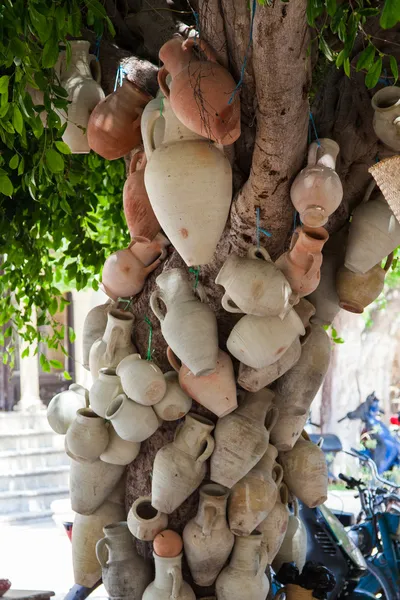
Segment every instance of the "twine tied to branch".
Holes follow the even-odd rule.
[[[200,269],[200,267],[190,267],[189,270],[189,272],[194,274],[195,276],[194,289],[196,289],[198,285],[199,281]]]
[[[272,237],[272,234],[260,226],[260,207],[256,207],[256,232],[257,248],[260,248],[260,232],[267,236],[268,237]]]

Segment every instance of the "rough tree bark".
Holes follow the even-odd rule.
[[[249,245],[256,242],[256,207],[260,208],[261,226],[272,234],[270,238],[263,237],[262,242],[275,260],[285,250],[293,227],[294,209],[290,201],[289,190],[294,177],[305,162],[306,154],[312,62],[310,47],[311,35],[306,23],[306,0],[296,0],[288,3],[272,0],[270,5],[257,5],[254,21],[253,37],[241,88],[242,122],[242,135],[233,148],[226,149],[232,163],[234,178],[234,194],[230,217],[213,261],[200,269],[200,279],[207,292],[210,305],[217,315],[220,347],[224,349],[227,337],[238,317],[223,311],[220,302],[222,289],[214,283],[215,277],[227,255],[232,252],[243,254]],[[238,81],[249,40],[251,15],[248,0],[197,0],[190,5],[184,0],[173,3],[162,0],[107,0],[106,7],[117,30],[116,42],[103,42],[100,53],[100,62],[105,64],[105,88],[108,92],[113,86],[117,64],[122,58],[126,59],[128,78],[141,84],[154,94],[158,48],[176,31],[182,32],[197,23],[200,36],[215,48],[221,61]],[[370,94],[366,91],[362,74],[354,74],[350,82],[340,71],[333,70],[328,76],[316,100],[314,110],[320,136],[330,136],[338,141],[342,149],[339,171],[343,179],[345,190],[345,201],[328,223],[328,230],[334,231],[341,227],[349,215],[350,210],[361,198],[368,177],[367,168],[372,164],[378,148],[371,124]],[[170,370],[165,354],[166,348],[158,323],[148,307],[149,297],[155,286],[155,279],[162,271],[177,266],[186,267],[178,255],[171,247],[168,257],[146,283],[144,290],[136,299],[131,309],[136,316],[135,343],[144,355],[148,340],[148,328],[143,317],[149,316],[153,327],[153,354],[155,362],[165,371]],[[152,437],[142,444],[140,455],[128,469],[126,503],[128,509],[137,496],[150,493],[152,465],[156,451],[172,439],[176,423],[165,423]],[[170,526],[180,532],[197,508],[197,494],[193,494],[170,518]],[[194,403],[193,410],[205,414],[215,422],[215,417]],[[195,589],[198,597],[209,595],[210,589]],[[143,545],[139,549],[144,555],[151,551],[150,545]],[[126,58],[133,52],[142,60]]]

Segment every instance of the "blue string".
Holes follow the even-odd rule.
[[[200,34],[200,27],[199,14],[192,9],[192,11],[195,21],[196,30],[199,36]]]
[[[320,147],[321,145],[319,140],[315,123],[313,116],[311,111],[310,110],[309,116],[314,132],[314,133],[316,140],[317,146]]]
[[[124,69],[123,68],[121,64],[118,67],[117,71],[116,76],[114,87],[114,92],[116,91],[117,87],[121,86],[123,82],[124,77],[127,75],[127,71]]]
[[[248,56],[252,42],[253,38],[253,31],[254,21],[257,3],[257,0],[253,0],[252,7],[252,15],[251,19],[249,41],[247,47],[242,65],[241,70],[240,78],[238,83],[233,91],[231,96],[228,102],[228,106],[232,103],[236,94],[243,84],[244,77],[245,71],[247,64]]]
[[[384,69],[384,78],[379,78],[378,82],[381,83],[382,83],[386,86],[388,86],[392,85],[389,79],[388,80],[387,69]]]
[[[260,246],[260,232],[267,236],[268,237],[272,237],[272,234],[266,230],[261,227],[260,226],[260,207],[256,207],[256,232],[257,248],[261,247]]]
[[[99,35],[96,39],[95,48],[95,52],[96,60],[98,61],[99,59],[100,45],[102,37],[102,35]]]

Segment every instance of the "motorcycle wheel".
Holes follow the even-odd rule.
[[[369,573],[377,580],[379,584],[381,589],[375,595],[375,596],[380,592],[382,598],[386,600],[400,600],[400,591],[396,590],[392,582],[382,571],[382,570],[369,560],[366,560],[366,565]],[[360,589],[355,590],[357,596],[364,593],[364,590],[359,588]],[[366,589],[367,595],[371,595]]]

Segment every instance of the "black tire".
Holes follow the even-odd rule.
[[[386,577],[384,573],[373,563],[369,560],[366,560],[367,570],[368,568],[369,573],[375,577],[379,583],[381,587],[382,595],[388,600],[400,600],[400,591],[396,590],[392,581]]]

